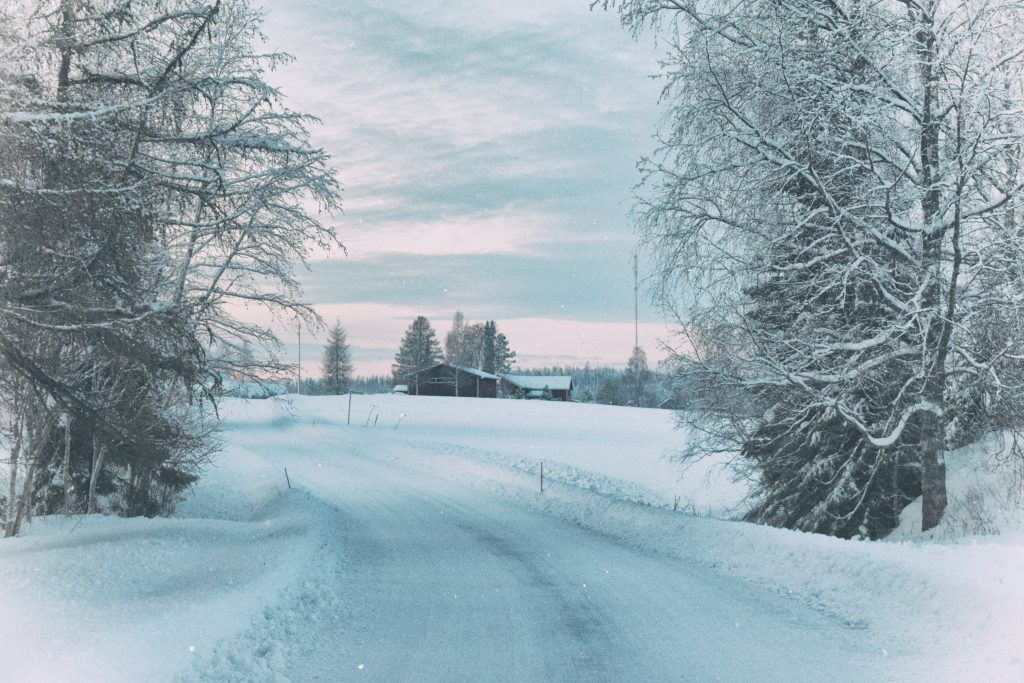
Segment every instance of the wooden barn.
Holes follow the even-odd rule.
[[[512,396],[519,396],[529,399],[541,399],[550,397],[551,400],[570,401],[573,388],[572,376],[518,375],[501,375],[502,387],[505,393]]]
[[[404,379],[410,395],[490,398],[497,398],[497,385],[499,378],[495,375],[475,369],[441,363],[409,375]]]

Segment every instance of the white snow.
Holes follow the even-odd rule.
[[[525,390],[530,390],[543,391],[544,389],[566,391],[572,389],[572,376],[566,376],[521,375],[516,374],[506,374],[501,377]]]
[[[349,397],[225,401],[225,452],[171,519],[51,518],[34,521],[20,538],[0,541],[0,662],[5,680],[430,680],[652,680],[681,677],[697,680],[962,680],[1010,681],[1024,678],[1024,644],[1017,622],[1024,607],[1024,553],[1017,533],[938,542],[909,534],[892,543],[853,542],[674,512],[675,495],[720,517],[740,502],[745,490],[722,473],[689,471],[683,479],[665,455],[683,444],[670,412],[550,402],[371,395],[352,397],[351,426],[346,425]],[[540,460],[544,460],[545,493],[539,493]],[[951,481],[966,474],[951,463]],[[286,489],[284,467],[295,489]]]

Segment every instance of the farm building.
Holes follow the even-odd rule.
[[[529,399],[536,399],[547,398],[549,393],[552,400],[570,401],[573,385],[572,376],[514,375],[501,375],[503,390],[510,395],[519,395]]]
[[[405,378],[408,394],[413,395],[460,397],[497,398],[497,385],[499,378],[495,375],[475,369],[441,363],[409,375]]]

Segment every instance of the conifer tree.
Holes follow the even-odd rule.
[[[485,322],[483,330],[481,357],[482,361],[480,369],[484,371],[492,374],[497,371],[496,364],[496,323],[493,320]]]
[[[515,364],[516,353],[510,349],[508,339],[504,334],[499,332],[495,338],[495,365],[497,374],[507,374],[512,372],[512,364]]]
[[[353,368],[351,361],[350,350],[346,337],[346,330],[336,321],[335,325],[328,331],[328,336],[323,353],[322,370],[323,394],[341,395],[348,392]]]
[[[439,363],[443,358],[441,348],[435,332],[427,318],[423,316],[418,316],[406,331],[392,368],[394,383],[403,383],[411,375]],[[415,393],[419,393],[419,375],[412,380],[415,385]]]

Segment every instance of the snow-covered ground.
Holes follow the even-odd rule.
[[[686,508],[721,518],[740,504],[745,490],[717,469],[679,471],[665,456],[682,445],[670,412],[556,403],[398,396],[354,396],[348,425],[348,399],[302,397],[225,403],[225,452],[171,519],[57,518],[38,520],[19,538],[0,541],[0,678],[7,680],[807,680],[1024,680],[1024,636],[1017,624],[1024,607],[1024,551],[1019,534],[965,537],[953,527],[926,541],[905,528],[899,541],[851,542],[672,511],[678,496]],[[950,457],[954,496],[979,485],[998,489],[998,475],[964,485],[983,447]],[[996,516],[990,504],[970,519]],[[544,460],[546,487],[539,493],[540,462]],[[1009,524],[1015,515],[1004,513],[993,524]]]

